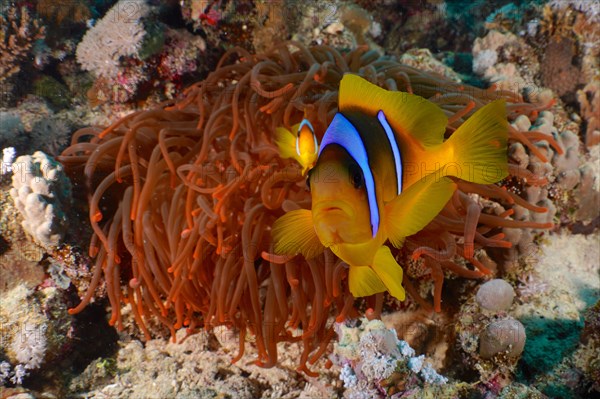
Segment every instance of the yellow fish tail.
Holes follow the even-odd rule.
[[[283,127],[280,127],[275,129],[275,142],[279,149],[281,158],[293,158],[297,160],[296,147],[296,136],[290,131]]]
[[[444,149],[449,156],[448,162],[443,166],[442,175],[448,175],[479,184],[491,184],[499,181],[508,175],[507,145],[508,133],[508,123],[506,117],[506,108],[504,100],[497,100],[481,108],[461,125],[443,145]]]

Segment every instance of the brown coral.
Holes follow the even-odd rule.
[[[54,25],[59,26],[70,23],[84,23],[92,17],[87,0],[73,0],[61,2],[58,2],[50,0],[38,0],[36,7],[37,13],[48,21],[52,22]]]
[[[585,87],[577,92],[577,99],[579,103],[582,115],[585,120],[585,143],[588,148],[600,143],[600,79],[597,79],[588,83]]]
[[[577,86],[580,82],[580,72],[578,68],[573,65],[575,54],[574,41],[566,37],[553,37],[547,45],[543,59],[541,63],[541,79],[544,85],[554,90],[560,97],[568,93],[574,92]]]
[[[34,41],[43,38],[45,34],[45,29],[37,19],[31,18],[28,9],[24,6],[20,8],[14,6],[9,8],[6,16],[0,14],[0,84],[20,71],[20,67],[19,63],[25,60],[29,57]]]
[[[221,324],[238,329],[240,334],[240,350],[236,360],[243,356],[246,333],[254,333],[259,356],[257,364],[269,367],[277,363],[277,341],[302,341],[304,345],[299,369],[310,373],[306,362],[315,363],[325,351],[334,333],[329,317],[334,314],[338,320],[356,313],[355,302],[346,285],[347,269],[329,250],[311,260],[271,255],[270,225],[286,211],[310,206],[310,194],[306,191],[299,167],[281,159],[271,137],[277,127],[294,125],[306,114],[321,135],[337,110],[338,83],[345,72],[356,73],[390,90],[404,90],[424,96],[440,106],[449,117],[448,136],[469,116],[494,98],[506,98],[510,121],[522,114],[532,116],[548,105],[523,103],[518,93],[472,88],[398,63],[363,46],[344,54],[328,46],[305,47],[297,42],[288,42],[257,56],[237,47],[229,50],[206,80],[189,87],[178,101],[131,114],[105,129],[89,128],[75,132],[71,146],[59,157],[78,183],[88,186],[91,224],[94,232],[89,254],[96,259],[94,277],[87,293],[73,313],[81,311],[91,299],[103,275],[112,311],[111,323],[123,329],[122,306],[130,306],[138,326],[150,337],[149,322],[157,319],[175,334],[175,330],[187,325],[189,333]],[[512,246],[504,238],[501,228],[545,228],[551,224],[510,220],[514,203],[534,212],[544,212],[544,207],[531,205],[519,196],[496,185],[479,185],[459,181],[459,190],[442,212],[421,232],[407,239],[405,247],[395,254],[405,265],[409,258],[421,258],[426,277],[435,281],[434,306],[439,311],[445,270],[471,278],[491,273],[481,260],[483,248]],[[552,140],[545,135],[511,129],[510,141],[520,142],[543,162],[548,160],[531,141]],[[366,299],[371,317],[381,315],[383,293]],[[541,186],[546,181],[512,164],[511,173]],[[430,305],[419,294],[407,275],[404,283],[410,295],[428,309]],[[489,198],[490,204],[500,202],[506,207],[497,213],[476,201],[477,196]]]

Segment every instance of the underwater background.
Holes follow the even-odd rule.
[[[371,1],[227,0],[0,1],[0,147],[3,153],[0,181],[0,398],[337,398],[600,398],[600,2],[593,0],[477,1]],[[345,286],[348,279],[325,253],[322,263],[276,272],[278,260],[261,249],[252,254],[257,281],[242,290],[245,279],[221,255],[234,247],[255,199],[267,209],[256,224],[267,232],[273,219],[287,210],[284,199],[305,202],[304,179],[288,181],[275,171],[257,183],[240,170],[235,151],[263,160],[251,147],[269,153],[270,131],[299,122],[303,109],[290,107],[300,96],[322,135],[337,100],[337,83],[344,70],[352,70],[383,86],[431,97],[460,124],[471,108],[444,104],[438,97],[469,95],[478,109],[496,94],[509,99],[509,120],[514,132],[508,150],[514,170],[497,188],[464,188],[466,202],[456,207],[467,218],[469,204],[482,211],[478,232],[491,231],[470,261],[458,251],[446,256],[441,247],[450,236],[453,247],[462,248],[467,238],[455,233],[423,234],[406,245],[423,256],[401,252],[409,299],[402,303],[387,295],[353,301]],[[194,173],[196,165],[176,170],[158,156],[169,152],[160,129],[172,129],[172,146],[196,148],[205,138],[188,133],[201,120],[214,129],[213,165],[233,174],[231,191],[215,188],[217,209],[235,209],[235,226],[206,235],[213,249],[185,246],[197,235],[176,226],[201,214],[219,214],[201,195],[191,211],[173,199],[186,196],[175,189],[175,178]],[[146,218],[127,231],[127,200],[135,205],[139,179],[114,176],[111,190],[93,192],[126,156],[113,144],[137,130],[142,169],[161,164],[165,171],[165,185],[155,189],[157,215],[170,222],[143,239],[156,248],[156,262],[146,262],[154,283],[141,290],[127,236],[157,221]],[[120,244],[113,252],[98,250],[99,231]],[[190,276],[155,269],[167,258],[171,270],[181,263]],[[194,261],[207,258],[210,270],[192,277]],[[438,270],[423,259],[442,256]],[[185,152],[171,157],[176,164],[188,162]],[[205,186],[186,183],[190,193]],[[282,170],[293,162],[276,161]]]

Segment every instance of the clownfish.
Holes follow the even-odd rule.
[[[302,167],[302,174],[305,175],[307,171],[315,165],[317,158],[319,146],[313,127],[309,120],[305,117],[299,124],[295,124],[290,131],[283,127],[277,128],[275,132],[275,141],[278,147],[282,158],[294,158]],[[292,133],[292,131],[297,133]]]
[[[417,233],[433,220],[451,198],[457,186],[450,176],[476,183],[489,184],[499,181],[508,175],[507,152],[508,126],[504,99],[491,102],[472,115],[445,141],[444,136],[448,119],[440,107],[421,97],[407,93],[387,91],[355,75],[345,74],[340,83],[338,110],[322,139],[315,167],[309,172],[308,181],[312,202],[311,210],[303,209],[290,211],[275,221],[272,230],[275,253],[283,255],[301,254],[306,258],[315,257],[327,247],[349,266],[349,288],[354,297],[360,297],[386,291],[399,300],[404,300],[405,292],[402,284],[403,272],[386,243],[400,249],[405,238]]]

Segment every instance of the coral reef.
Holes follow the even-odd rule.
[[[92,17],[92,13],[88,5],[89,2],[85,0],[74,0],[67,2],[57,2],[49,0],[38,0],[36,7],[36,11],[40,16],[56,25],[64,25],[72,23],[84,23]]]
[[[0,7],[0,106],[0,128],[0,148],[4,149],[0,188],[0,397],[55,397],[350,397],[589,398],[600,392],[598,247],[600,220],[600,35],[598,2],[573,0],[497,1],[351,1],[132,1],[4,1]],[[479,186],[460,183],[460,192],[433,223],[394,254],[405,270],[406,301],[401,303],[384,294],[356,301],[348,292],[346,267],[328,251],[312,261],[272,256],[269,225],[286,211],[311,206],[298,168],[277,156],[270,136],[277,127],[293,125],[306,115],[321,136],[336,109],[339,76],[354,72],[385,88],[417,93],[440,105],[450,120],[447,137],[478,108],[499,97],[506,98],[510,125],[509,157],[511,176],[496,186]],[[10,190],[15,157],[41,150],[54,157],[65,150],[72,132],[81,127],[60,159],[73,182],[74,199],[59,247],[47,229],[41,237],[52,247],[43,248],[26,233]],[[99,63],[79,64],[79,48],[89,48],[85,56],[109,62],[106,74]],[[91,205],[90,224],[81,221]],[[478,277],[496,278],[480,285]]]
[[[472,295],[462,305],[459,312],[455,317],[456,322],[457,344],[462,355],[464,365],[469,370],[477,373],[481,382],[497,394],[513,380],[518,360],[525,346],[526,332],[522,323],[511,316],[509,312],[513,304],[514,290],[510,284],[502,280],[491,280],[481,285],[478,289],[476,295]]]
[[[152,88],[158,100],[165,98],[172,98],[175,90],[180,88],[182,79],[197,70],[202,60],[201,54],[206,50],[206,42],[200,35],[193,35],[182,29],[172,29],[156,19],[162,10],[143,0],[129,1],[124,0],[117,3],[88,31],[77,47],[77,60],[84,70],[90,71],[96,77],[91,87],[87,92],[87,98],[93,106],[105,103],[125,103],[148,95],[148,89]],[[161,87],[164,93],[158,92]]]
[[[348,322],[336,324],[336,331],[339,337],[338,342],[334,344],[334,350],[331,356],[333,362],[341,367],[340,377],[344,383],[346,390],[343,397],[350,398],[382,398],[388,395],[398,395],[395,397],[406,397],[401,394],[408,392],[412,394],[417,390],[422,390],[424,386],[429,386],[429,391],[437,392],[442,391],[431,387],[447,384],[448,379],[437,373],[423,355],[417,356],[414,350],[404,341],[398,340],[395,330],[386,328],[383,322],[379,320],[369,320],[364,318]]]
[[[277,21],[288,16],[294,16],[286,10],[281,15],[276,12],[282,9],[283,2],[274,2],[260,1],[252,2],[244,0],[235,2],[222,0],[211,1],[191,0],[182,0],[181,5],[181,13],[185,21],[192,25],[196,31],[200,31],[212,48],[226,44],[251,49],[253,44],[253,30],[263,28],[266,32],[271,31],[273,27],[278,25]],[[285,37],[286,30],[282,29],[276,33]],[[280,40],[272,37],[271,40]]]
[[[19,7],[15,6],[5,7],[3,5],[0,15],[0,83],[3,87],[2,94],[0,98],[0,104],[4,105],[10,103],[13,82],[12,78],[20,71],[20,63],[28,59],[31,55],[32,48],[36,40],[43,39],[45,32],[45,28],[41,25],[39,20],[31,17],[29,10],[25,6]]]
[[[204,332],[185,338],[186,333],[182,330],[177,333],[178,344],[160,339],[151,340],[144,344],[134,340],[123,343],[116,356],[97,359],[91,362],[84,372],[70,383],[68,393],[72,396],[82,396],[99,397],[105,395],[113,397],[199,397],[264,398],[299,397],[308,399],[318,397],[339,397],[342,384],[333,378],[339,371],[335,366],[330,371],[324,370],[319,377],[304,379],[294,369],[296,357],[299,356],[298,348],[292,344],[285,344],[278,368],[265,369],[252,364],[230,364],[230,352],[236,350],[237,344],[233,333],[224,328],[211,333]]]
[[[12,165],[15,159],[16,152],[14,148],[15,147],[8,147],[3,149],[3,154],[1,164],[0,175],[3,175],[12,172]]]
[[[4,111],[0,111],[0,126],[2,126],[2,130],[0,136],[0,148],[5,148],[6,146],[10,146],[14,147],[19,145],[24,139],[23,135],[24,127],[19,116],[13,113]]]
[[[568,93],[573,93],[581,82],[581,72],[573,63],[573,59],[575,55],[574,40],[563,37],[552,38],[546,48],[545,53],[540,63],[541,69],[541,80],[544,86],[548,87],[554,90],[559,96],[563,96]]]
[[[0,349],[0,355],[7,359],[0,364],[0,384],[4,385],[9,379],[12,384],[22,384],[24,379],[32,373],[37,373],[43,365],[49,364],[62,354],[62,348],[70,341],[70,331],[72,327],[72,319],[67,312],[67,308],[62,299],[62,291],[52,287],[48,287],[35,291],[30,290],[23,285],[19,285],[11,290],[2,292],[3,302],[0,312],[0,322],[2,326],[2,339]]]
[[[600,115],[600,78],[586,84],[586,86],[582,89],[577,91],[577,100],[578,100],[582,115],[586,122],[585,135],[585,142],[587,147],[590,147],[600,143],[600,117],[597,115]]]
[[[593,391],[600,392],[600,300],[596,304],[588,309],[585,314],[584,327],[581,337],[583,347],[580,351],[582,356],[579,358],[582,360],[581,368],[589,386],[589,392]]]
[[[306,47],[292,41],[258,57],[238,48],[229,51],[209,78],[189,88],[177,102],[130,115],[106,129],[87,128],[75,134],[73,144],[60,158],[75,179],[90,190],[90,221],[95,233],[89,252],[97,260],[93,283],[75,313],[84,309],[103,273],[112,310],[111,323],[124,329],[121,301],[135,302],[134,318],[146,337],[151,336],[147,324],[153,315],[175,335],[175,330],[187,325],[191,334],[198,326],[234,325],[241,332],[239,359],[244,353],[244,334],[249,327],[255,334],[259,354],[258,365],[273,366],[277,358],[276,342],[293,339],[284,324],[305,328],[300,369],[310,373],[306,362],[314,363],[325,351],[334,329],[326,320],[332,312],[340,319],[354,314],[352,297],[347,290],[345,268],[327,251],[312,262],[270,255],[270,238],[265,228],[286,210],[306,205],[309,195],[299,182],[303,179],[295,168],[278,158],[270,131],[296,122],[306,111],[320,135],[335,111],[337,88],[343,72],[354,72],[391,89],[403,88],[427,97],[441,106],[449,117],[449,135],[472,113],[495,96],[509,100],[509,118],[514,119],[520,113],[536,113],[545,108],[545,103],[525,104],[519,96],[506,91],[492,92],[462,85],[436,75],[424,73],[363,47],[343,54],[327,46]],[[408,271],[404,284],[413,299],[429,309],[411,280],[434,280],[434,308],[440,312],[444,269],[471,279],[491,272],[478,259],[486,246],[510,247],[494,230],[502,226],[548,228],[552,223],[508,220],[509,210],[493,215],[482,211],[467,193],[475,193],[499,199],[509,208],[518,199],[495,186],[480,187],[459,182],[460,190],[444,210],[424,231],[408,238],[401,254],[404,264],[417,263],[422,272],[420,277]],[[529,137],[514,133],[510,139],[536,150]],[[383,294],[370,299],[376,315],[381,313]],[[519,199],[518,203],[535,213],[547,210]],[[121,272],[130,283],[125,287],[120,286]],[[475,232],[478,220],[484,232]],[[128,182],[125,191],[117,182]],[[547,137],[530,136],[535,142]],[[119,197],[122,205],[110,201]],[[266,284],[266,294],[258,287]],[[92,137],[90,143],[79,139]]]
[[[525,90],[531,91],[534,87],[535,77],[540,67],[537,62],[529,56],[534,50],[524,39],[511,32],[502,32],[492,29],[483,37],[476,38],[472,47],[473,63],[473,71],[493,83],[504,89],[521,93]]]
[[[576,235],[570,236],[564,232],[547,237],[537,257],[533,278],[536,284],[529,284],[525,297],[521,296],[522,288],[516,291],[520,294],[510,313],[524,324],[527,334],[527,342],[518,367],[517,377],[522,382],[534,387],[550,397],[590,397],[590,388],[594,381],[590,374],[597,358],[597,347],[582,339],[585,335],[583,321],[585,315],[589,321],[594,311],[591,307],[598,301],[600,289],[598,274],[600,250],[597,244],[599,238],[598,231],[590,235]]]
[[[70,206],[71,196],[71,185],[69,180],[64,174],[62,166],[42,152],[38,151],[31,156],[19,156],[11,167],[13,174],[12,180],[13,186],[10,192],[17,208],[23,217],[22,226],[39,243],[46,247],[57,246],[61,241],[69,225],[64,211]]]

